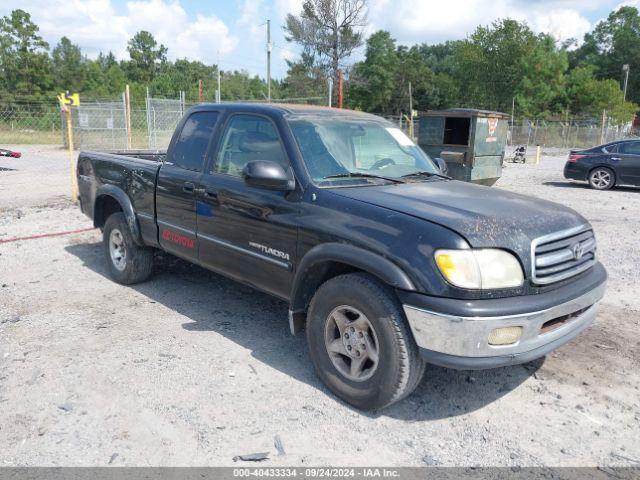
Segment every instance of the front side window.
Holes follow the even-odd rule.
[[[240,176],[244,167],[248,162],[256,160],[263,160],[275,162],[287,169],[288,163],[277,132],[272,122],[264,117],[253,115],[237,115],[231,118],[224,135],[214,168],[214,172],[235,176]]]
[[[629,142],[622,144],[622,153],[633,155],[640,155],[640,142]]]
[[[183,127],[173,149],[172,156],[172,163],[177,166],[187,170],[200,171],[204,163],[207,149],[218,116],[218,112],[209,111],[205,112],[196,112],[190,115]]]
[[[387,122],[356,118],[299,116],[288,119],[292,132],[297,142],[307,169],[314,182],[321,185],[333,184],[337,181],[354,182],[362,184],[372,183],[375,176],[398,179],[405,176],[423,172],[438,174],[438,169],[427,155],[398,128]]]

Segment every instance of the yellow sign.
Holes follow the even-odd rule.
[[[80,106],[80,98],[78,93],[71,94],[67,91],[59,94],[58,97],[61,106]]]

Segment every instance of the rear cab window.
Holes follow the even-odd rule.
[[[200,171],[205,161],[206,154],[219,113],[215,111],[193,112],[186,121],[176,141],[171,154],[170,163],[185,170],[196,171]]]

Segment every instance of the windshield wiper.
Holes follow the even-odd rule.
[[[408,174],[402,175],[401,178],[409,178],[422,176],[429,177],[433,177],[433,176],[445,179],[451,179],[452,177],[442,174],[433,172],[423,171],[416,171],[418,172],[413,172]]]
[[[326,176],[322,178],[324,180],[340,178],[371,178],[380,179],[395,183],[405,183],[404,181],[398,178],[395,178],[377,175],[361,172],[349,172],[347,173],[335,174]]]

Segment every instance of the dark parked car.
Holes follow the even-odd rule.
[[[310,355],[321,379],[340,397],[361,408],[379,408],[404,398],[419,384],[427,362],[461,369],[483,369],[526,362],[545,355],[579,335],[593,320],[605,289],[606,273],[597,258],[595,234],[586,219],[565,206],[496,189],[453,180],[443,174],[444,162],[432,160],[393,124],[370,114],[325,108],[276,105],[203,104],[190,109],[178,126],[167,152],[115,154],[82,151],[77,165],[81,208],[103,232],[105,258],[113,278],[124,285],[147,280],[153,269],[154,249],[160,249],[288,301],[291,333],[305,328]]]
[[[586,150],[572,150],[570,154],[564,169],[564,177],[568,179],[587,181],[592,188],[600,190],[606,190],[615,186],[625,185],[640,186],[640,139],[632,139],[613,142]]]

